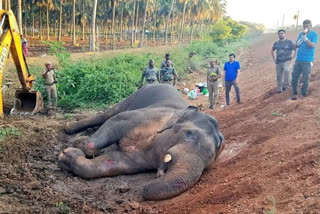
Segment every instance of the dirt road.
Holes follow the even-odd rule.
[[[246,50],[239,59],[243,66],[239,82],[243,104],[237,105],[234,99],[229,109],[219,108],[212,110],[204,108],[205,112],[214,116],[218,119],[221,131],[225,136],[226,148],[216,162],[205,171],[197,185],[181,195],[172,199],[158,202],[145,202],[140,196],[142,185],[155,177],[153,173],[88,180],[83,180],[60,170],[57,164],[57,156],[62,149],[68,146],[68,137],[61,130],[67,119],[59,114],[57,118],[39,117],[8,117],[1,125],[18,127],[22,135],[9,138],[0,144],[0,213],[164,213],[212,213],[216,214],[235,213],[265,213],[276,210],[276,213],[318,213],[320,201],[318,196],[319,186],[319,121],[320,49],[319,44],[311,78],[310,88],[311,96],[295,101],[290,100],[291,91],[276,95],[275,66],[271,60],[270,53],[271,46],[276,39],[275,35],[264,35],[260,40]],[[207,106],[206,97],[201,97],[190,104]],[[289,33],[287,38],[296,39],[296,33]],[[224,105],[224,96],[220,95],[220,103]]]

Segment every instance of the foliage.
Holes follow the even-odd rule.
[[[115,103],[128,96],[136,90],[141,76],[141,71],[145,66],[151,56],[147,54],[140,56],[128,55],[119,55],[116,57],[107,59],[87,60],[72,63],[68,66],[60,73],[57,87],[58,89],[59,105],[65,108],[86,107],[100,107],[109,104]]]
[[[211,27],[211,30],[209,34],[212,38],[213,42],[220,43],[225,40],[229,37],[232,30],[229,26],[228,27],[224,21],[218,21],[216,24]]]
[[[55,206],[59,209],[58,213],[61,214],[69,214],[71,211],[71,209],[68,204],[60,201],[58,202],[56,202]]]
[[[14,127],[0,127],[0,141],[3,141],[3,138],[6,136],[20,136],[21,132],[20,134],[19,130]]]
[[[209,34],[214,42],[220,44],[237,39],[241,38],[245,35],[247,27],[244,25],[238,23],[230,18],[226,18],[224,19],[219,21],[211,27],[210,33]]]
[[[260,34],[264,32],[265,30],[265,26],[262,24],[253,23],[249,22],[242,22],[244,21],[240,22],[239,23],[247,27],[247,34]]]
[[[49,50],[48,53],[57,57],[59,63],[62,68],[66,67],[70,62],[70,54],[71,53],[67,52],[65,47],[63,47],[63,42],[53,41],[41,41],[45,44],[49,46]]]

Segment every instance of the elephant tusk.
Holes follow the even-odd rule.
[[[167,163],[171,161],[172,160],[172,156],[169,154],[167,154],[164,158],[164,162]]]

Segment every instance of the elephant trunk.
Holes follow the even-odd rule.
[[[186,149],[180,146],[176,145],[169,150],[169,152],[172,156],[172,164],[165,175],[147,184],[143,189],[143,198],[147,200],[161,200],[171,198],[180,194],[187,190],[193,186],[197,183],[205,167],[203,162],[200,157],[190,151],[183,155],[180,153]]]

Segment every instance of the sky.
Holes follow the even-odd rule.
[[[313,26],[320,24],[320,0],[227,0],[227,16],[229,16],[233,19],[237,21],[246,21],[264,24],[266,28],[270,28],[274,29],[282,27],[283,17],[284,15],[284,26],[288,26],[295,25],[296,21],[293,19],[294,15],[298,13],[299,9],[299,20],[298,24],[302,25],[303,20],[307,19],[311,20]]]

